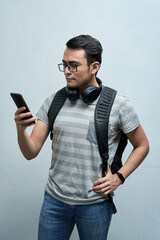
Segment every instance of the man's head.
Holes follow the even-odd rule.
[[[84,50],[86,54],[88,66],[92,63],[96,61],[98,61],[101,65],[102,59],[102,53],[103,49],[99,41],[96,39],[88,35],[80,35],[78,36],[73,38],[69,40],[66,44],[67,48],[76,49],[84,49]]]
[[[97,40],[90,36],[86,35],[80,35],[69,40],[66,44],[67,48],[64,52],[62,63],[63,64],[59,64],[59,70],[63,72],[64,72],[66,80],[67,80],[67,86],[73,88],[78,88],[79,92],[79,94],[87,87],[91,85],[99,86],[96,80],[96,75],[100,67],[101,62],[102,48],[102,47],[98,40]]]

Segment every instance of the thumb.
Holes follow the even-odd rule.
[[[109,166],[107,168],[107,173],[111,173],[111,170]]]

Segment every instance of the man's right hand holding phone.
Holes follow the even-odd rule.
[[[16,123],[17,129],[17,130],[19,129],[23,129],[23,130],[30,126],[35,124],[36,122],[36,118],[32,116],[32,113],[30,112],[24,112],[26,109],[26,107],[20,107],[22,108],[17,108],[19,109],[15,112],[15,116],[14,119]]]

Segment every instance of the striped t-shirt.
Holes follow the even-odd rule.
[[[104,201],[107,197],[96,193],[92,190],[93,182],[102,177],[101,168],[101,159],[99,154],[95,130],[94,123],[94,112],[96,104],[98,100],[95,101],[91,104],[86,104],[80,99],[73,102],[67,98],[56,119],[54,125],[54,132],[52,144],[52,155],[51,166],[49,170],[49,175],[45,190],[53,197],[68,204],[75,205],[79,205],[96,203]],[[130,132],[137,128],[140,124],[138,117],[132,105],[128,99],[121,95],[117,94],[110,114],[109,123],[108,141],[109,149],[109,165],[111,165],[119,142],[121,129],[125,133]],[[37,118],[48,124],[48,111],[54,96],[54,94],[46,99],[37,114]]]

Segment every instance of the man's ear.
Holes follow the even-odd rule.
[[[94,61],[91,65],[91,70],[92,74],[96,74],[100,68],[100,64],[97,60],[95,63]]]

